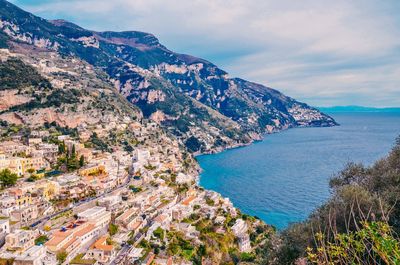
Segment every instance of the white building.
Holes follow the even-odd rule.
[[[102,207],[96,206],[94,207],[86,210],[78,214],[78,220],[85,221],[89,223],[93,224],[97,227],[104,227],[108,225],[111,219],[111,213],[107,211],[105,207]]]

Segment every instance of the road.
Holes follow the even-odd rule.
[[[128,254],[128,252],[131,247],[130,245],[125,244],[121,249],[116,256],[109,264],[110,265],[115,265],[122,264],[122,263],[125,259]]]

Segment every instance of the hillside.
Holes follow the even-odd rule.
[[[109,82],[127,99],[142,110],[144,117],[152,119],[166,128],[183,141],[194,152],[206,152],[220,150],[227,147],[245,143],[260,138],[261,134],[299,126],[331,126],[338,125],[332,118],[309,106],[284,95],[276,90],[240,79],[232,78],[224,71],[208,61],[188,55],[179,54],[171,51],[161,44],[155,36],[147,33],[133,31],[127,32],[96,32],[84,29],[72,23],[61,20],[50,21],[37,17],[18,8],[4,0],[0,0],[0,15],[1,45],[12,50],[24,43],[33,49],[53,51],[63,56],[75,56],[107,74]]]

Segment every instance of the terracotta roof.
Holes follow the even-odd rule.
[[[75,242],[76,242],[76,238],[74,237],[70,239],[62,248],[64,250],[65,250],[71,245]]]
[[[113,250],[113,246],[111,245],[107,245],[106,240],[107,240],[107,236],[103,236],[97,240],[90,248],[91,249],[96,249],[106,251],[111,251]]]
[[[81,229],[77,232],[76,231],[75,236],[78,236],[79,237],[84,235],[92,231],[95,227],[95,225],[91,224],[89,224],[89,225]]]
[[[136,221],[131,228],[133,229],[131,230],[135,230],[143,223],[141,221]]]
[[[185,199],[182,203],[183,205],[188,206],[192,201],[196,199],[196,197],[194,196],[189,196],[189,197]]]
[[[67,237],[57,236],[53,236],[50,240],[45,243],[46,246],[57,246],[61,242]]]
[[[155,221],[161,223],[167,218],[167,216],[162,214],[158,215],[154,220]]]
[[[137,209],[130,209],[117,218],[119,220],[124,220],[128,218],[134,214],[135,214],[136,210]]]

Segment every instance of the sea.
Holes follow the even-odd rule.
[[[200,177],[200,185],[207,189],[213,190],[228,198],[244,213],[259,217],[267,223],[273,225],[279,230],[285,229],[290,223],[303,221],[319,206],[329,199],[331,193],[328,181],[350,162],[362,163],[369,166],[375,161],[386,156],[393,146],[396,138],[400,133],[400,112],[341,112],[329,113],[341,126],[322,128],[296,128],[265,136],[263,140],[248,146],[232,149],[216,154],[198,156],[197,159],[203,171]]]

